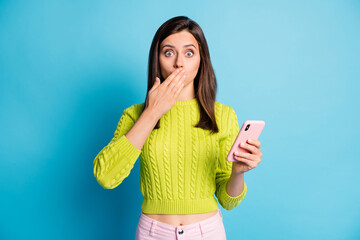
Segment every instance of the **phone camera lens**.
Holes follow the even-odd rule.
[[[248,124],[245,129],[246,132],[249,128],[251,126],[249,125],[251,124]]]

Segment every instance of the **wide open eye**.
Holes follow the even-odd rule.
[[[186,56],[190,56],[190,57],[194,55],[193,51],[190,50],[186,52],[186,54],[190,52],[192,54]]]
[[[172,51],[171,50],[167,50],[166,52],[165,50],[165,56],[172,56],[167,54],[168,53],[172,53]]]

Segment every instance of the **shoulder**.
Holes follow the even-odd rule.
[[[143,103],[139,103],[129,106],[123,110],[123,115],[125,115],[129,117],[135,122],[140,116],[143,111],[145,105],[144,101]]]
[[[216,101],[215,104],[215,117],[218,125],[220,129],[220,138],[226,137],[233,131],[238,131],[238,119],[235,111],[232,106],[221,103]]]
[[[233,117],[231,118],[236,117],[236,115],[235,111],[232,106],[221,103],[217,101],[215,101],[215,115],[219,115],[217,116],[221,118]]]

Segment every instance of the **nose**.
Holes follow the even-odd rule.
[[[173,67],[177,68],[181,68],[180,67],[184,68],[183,64],[183,60],[181,56],[179,55],[178,55],[175,61],[175,66]]]

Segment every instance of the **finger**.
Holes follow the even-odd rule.
[[[257,160],[257,156],[253,154],[241,152],[234,152],[234,155],[239,157],[247,159],[251,161],[256,162]]]
[[[175,82],[177,83],[171,88],[171,92],[172,94],[176,94],[179,89],[183,83],[183,80],[181,79],[179,80],[176,81],[178,82],[174,81]]]
[[[173,96],[177,98],[177,97],[181,91],[184,85],[185,84],[181,81],[180,80],[176,87],[173,88]]]
[[[181,83],[174,96],[176,98],[177,98],[184,86],[184,83]]]
[[[157,88],[160,84],[160,80],[157,76],[155,79],[155,81],[151,89],[150,88],[150,92]]]
[[[184,79],[185,74],[181,72],[181,73],[175,76],[175,77],[169,85],[168,88],[171,91],[173,91],[173,88],[177,88],[175,87],[178,86],[179,82],[181,82],[183,78]]]
[[[172,72],[168,77],[163,83],[165,86],[169,85],[176,76],[184,72],[180,71],[183,69],[181,68],[179,69],[178,69]]]
[[[234,158],[238,161],[246,164],[251,168],[253,168],[254,164],[252,161],[245,158],[237,157],[239,156],[234,156]]]
[[[255,139],[247,139],[247,142],[252,145],[254,145],[259,148],[260,148],[261,144],[261,142],[259,140]]]
[[[241,143],[239,144],[240,148],[243,148],[248,150],[252,153],[254,154],[258,154],[260,151],[257,147],[246,143]]]

